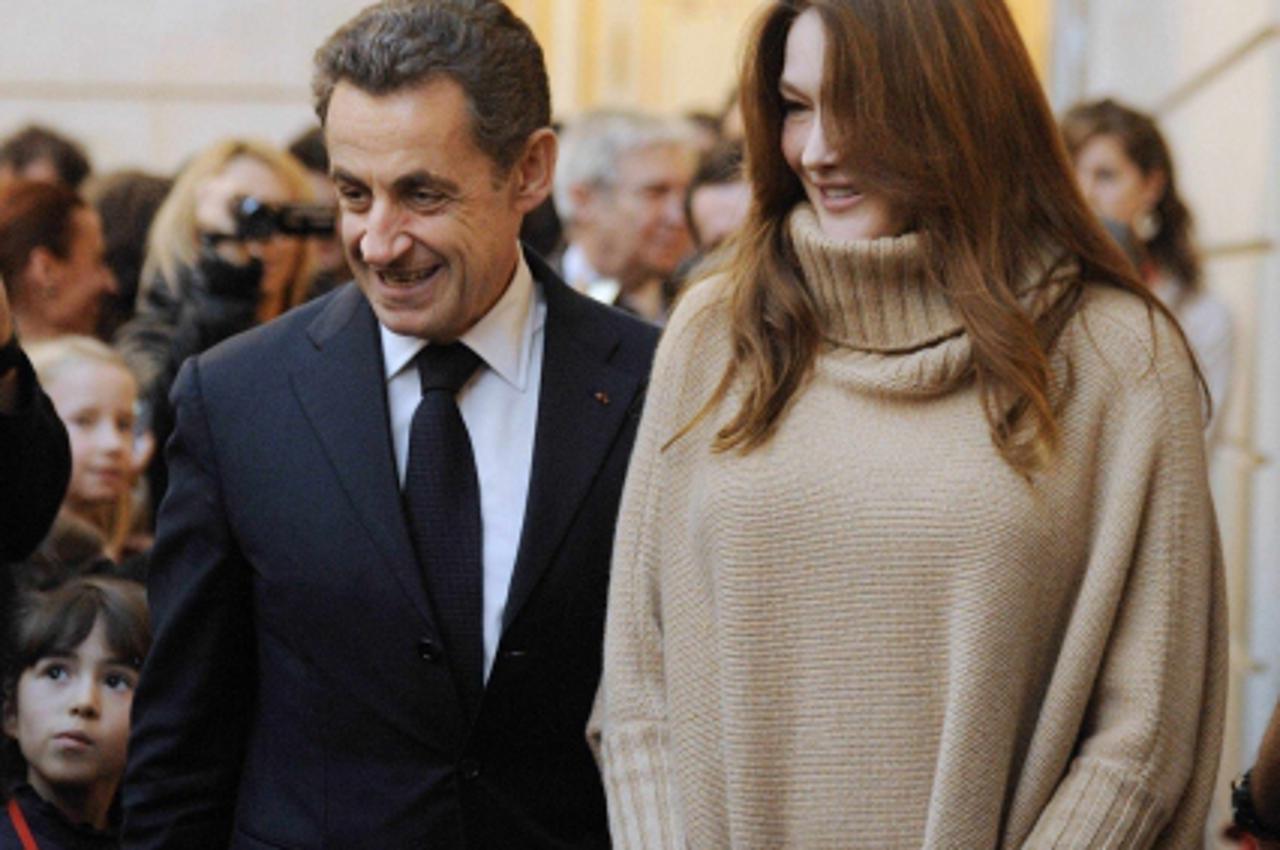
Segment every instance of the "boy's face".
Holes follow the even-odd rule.
[[[42,799],[57,800],[59,788],[95,786],[91,789],[110,796],[118,785],[125,766],[130,708],[138,674],[126,659],[116,658],[106,643],[103,622],[99,619],[86,639],[70,654],[46,656],[21,674],[13,704],[5,708],[4,733],[17,740],[28,765],[27,779]]]

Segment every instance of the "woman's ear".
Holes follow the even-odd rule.
[[[523,213],[528,213],[540,205],[552,191],[558,147],[557,135],[549,128],[540,128],[529,137],[521,156],[514,167],[515,175],[514,191],[516,207]]]
[[[1157,168],[1144,175],[1141,189],[1143,209],[1154,212],[1164,197],[1167,189],[1168,179],[1165,171]]]

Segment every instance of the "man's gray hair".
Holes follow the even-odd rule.
[[[474,142],[504,171],[513,166],[530,134],[551,124],[550,88],[541,48],[526,24],[499,0],[385,0],[368,7],[334,33],[315,54],[312,88],[316,112],[323,126],[334,87],[344,80],[367,94],[383,95],[441,78],[452,79],[465,91],[470,109]]]
[[[666,118],[635,111],[613,110],[598,110],[585,113],[569,123],[561,135],[559,156],[554,183],[554,201],[559,214],[566,223],[573,221],[576,211],[572,196],[573,186],[608,186],[612,184],[622,159],[631,152],[658,146],[676,145],[688,147],[692,151],[696,136],[693,128],[684,120]]]

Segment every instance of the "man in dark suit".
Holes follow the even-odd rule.
[[[657,332],[575,293],[516,241],[521,218],[547,196],[557,153],[541,52],[526,26],[495,0],[399,0],[366,9],[318,51],[315,90],[341,206],[340,232],[356,282],[187,362],[173,391],[178,423],[167,451],[172,480],[160,514],[150,582],[155,638],[136,696],[124,800],[124,846],[131,848],[556,848],[609,846],[603,795],[584,733],[599,673],[605,597],[615,514]]]

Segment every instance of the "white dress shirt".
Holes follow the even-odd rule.
[[[580,245],[572,242],[566,249],[562,259],[562,265],[565,280],[574,289],[600,302],[613,305],[621,292],[621,287],[617,280],[604,277],[591,265]]]
[[[484,671],[486,681],[501,637],[502,623],[521,535],[529,486],[543,357],[546,304],[521,253],[513,279],[495,306],[459,339],[481,357],[483,364],[457,394],[458,405],[472,444],[479,486],[482,526]],[[413,360],[426,341],[396,334],[380,325],[392,436],[399,482],[403,488],[408,458],[411,420],[422,396],[420,380]]]

